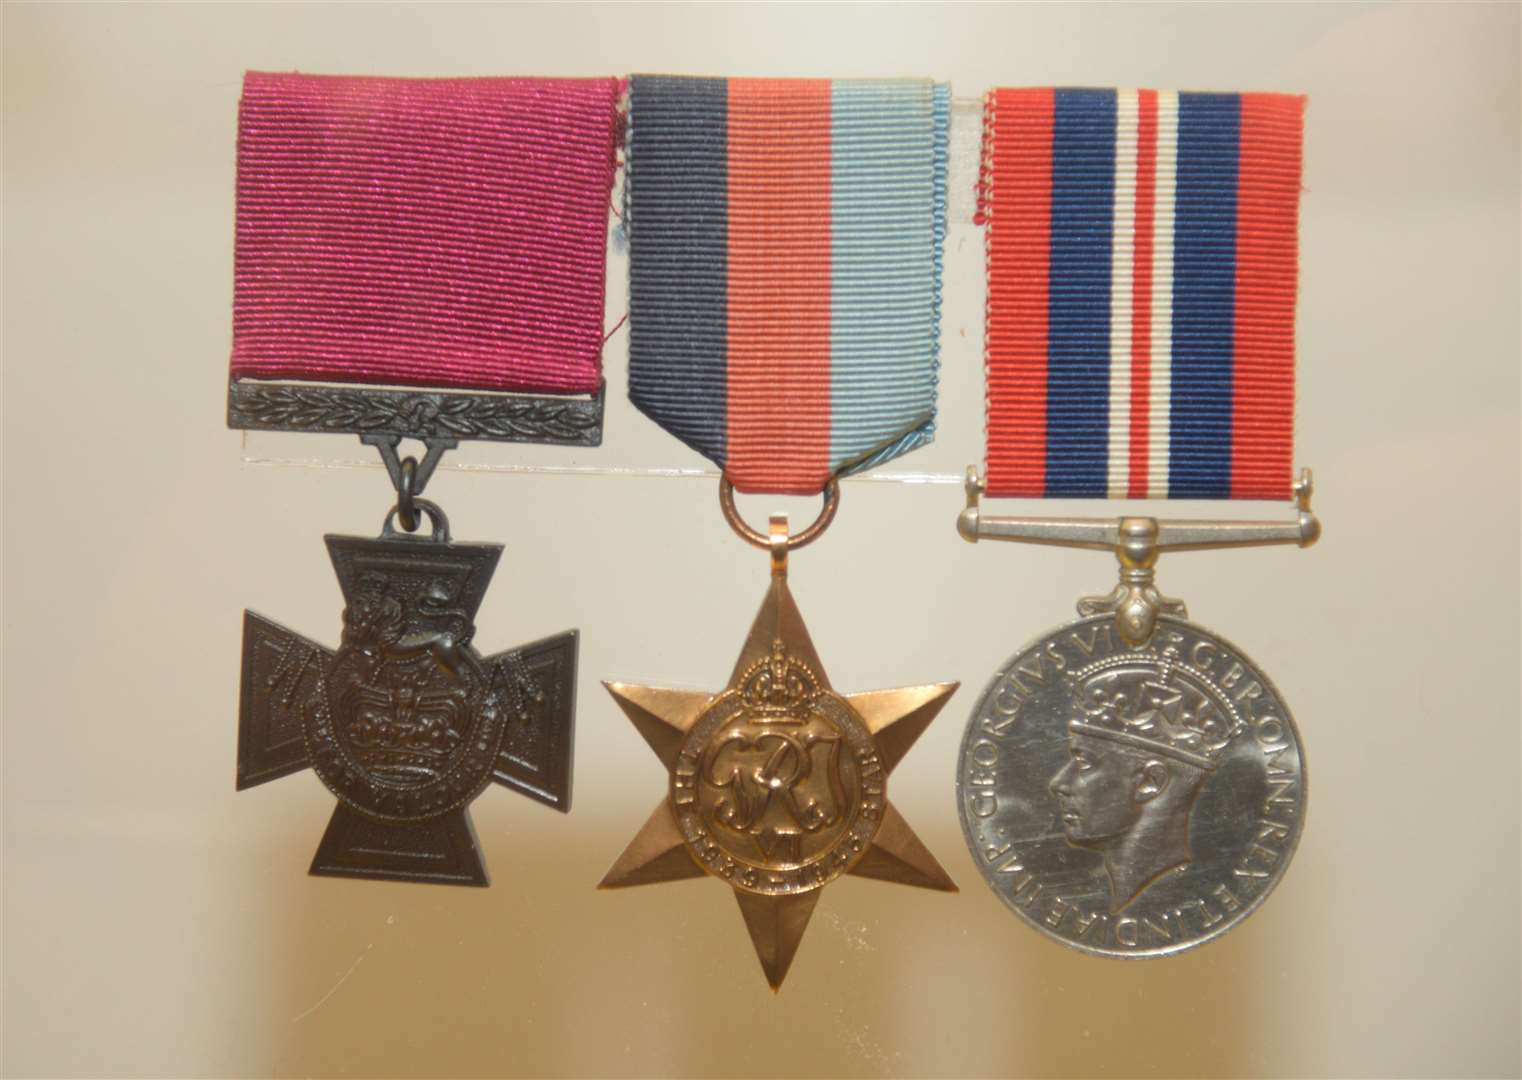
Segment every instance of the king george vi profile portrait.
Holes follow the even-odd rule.
[[[1246,726],[1232,704],[1201,674],[1162,657],[1114,657],[1073,674],[1078,696],[1068,729],[1068,759],[1049,783],[1068,845],[1100,853],[1111,889],[1111,914],[1118,914],[1167,872],[1187,866],[1193,859],[1190,843],[1190,814],[1201,790],[1209,781],[1229,744]]]

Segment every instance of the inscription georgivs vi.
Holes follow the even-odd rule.
[[[1270,681],[1237,648],[1186,620],[1163,616],[1147,645],[1133,650],[1119,641],[1112,614],[1072,622],[1018,653],[984,690],[964,739],[958,763],[957,799],[965,835],[985,878],[1008,906],[1042,933],[1089,953],[1123,956],[1162,956],[1207,942],[1236,925],[1259,905],[1284,874],[1302,830],[1306,792],[1303,756],[1292,717]]]
[[[568,809],[577,632],[573,631],[484,658],[474,649],[474,619],[502,548],[389,533],[377,539],[331,535],[325,539],[345,598],[340,645],[332,651],[253,613],[246,612],[237,787],[248,788],[310,766],[339,802],[310,871],[315,874],[478,885],[488,883],[466,808],[493,780],[561,810]]]

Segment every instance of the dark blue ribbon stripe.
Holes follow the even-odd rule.
[[[1236,246],[1240,96],[1235,94],[1180,93],[1179,97],[1177,191],[1175,204],[1171,432],[1169,495],[1176,498],[1224,498],[1231,494]]]
[[[630,220],[630,398],[636,407],[710,460],[725,461],[727,419],[727,81],[723,79],[635,76],[630,81],[631,117],[627,207]]]
[[[1113,90],[1058,89],[1054,94],[1049,314],[1047,494],[1068,497],[1104,497],[1107,492],[1112,231],[1113,221],[1116,95]]]

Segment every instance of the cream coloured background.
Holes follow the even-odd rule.
[[[777,7],[69,6],[4,6],[4,1071],[9,1074],[1517,1075],[1519,1060],[1519,17],[1516,5]],[[495,884],[488,891],[353,883],[304,875],[333,801],[309,773],[234,795],[233,778],[240,613],[247,604],[323,641],[336,640],[339,600],[320,534],[374,530],[388,495],[379,471],[250,464],[256,458],[360,459],[346,441],[298,435],[245,443],[221,424],[229,325],[234,114],[244,68],[408,75],[519,73],[937,74],[969,97],[996,83],[1258,88],[1308,91],[1298,459],[1316,468],[1326,538],[1318,548],[1165,558],[1161,583],[1270,670],[1296,711],[1315,783],[1298,858],[1271,903],[1227,939],[1177,959],[1123,965],[1071,954],[1020,925],[980,882],[955,823],[952,761],[973,696],[1009,652],[1113,577],[1103,556],[958,542],[953,486],[853,483],[827,540],[795,559],[794,586],[836,684],[850,690],[958,677],[967,685],[893,778],[893,799],[965,889],[955,898],[849,879],[828,890],[781,996],[767,991],[727,890],[708,880],[606,894],[591,888],[661,794],[660,768],[596,683],[603,676],[713,687],[726,674],[765,582],[760,556],[727,535],[708,480],[443,471],[433,486],[461,537],[508,545],[478,625],[490,648],[576,625],[583,633],[575,810],[566,818],[495,788],[474,809]],[[979,237],[958,226],[948,245],[945,438],[918,463],[951,472],[977,454]],[[620,405],[592,466],[702,464]],[[609,344],[610,389],[621,395],[626,336]],[[614,257],[609,324],[621,313],[623,256]],[[509,448],[471,461],[499,469],[519,460]]]

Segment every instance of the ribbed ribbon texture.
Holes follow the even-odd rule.
[[[995,496],[1289,499],[1291,494],[1298,219],[1304,98],[1285,95],[1046,89],[999,89],[986,96],[980,199],[987,240],[988,491]]]
[[[934,430],[949,108],[948,87],[921,80],[866,81],[721,79],[636,76],[631,80],[628,192],[630,250],[630,396],[635,405],[668,431],[719,465],[741,491],[807,494],[820,491],[832,476],[878,464],[931,440]]]
[[[396,79],[248,73],[240,109],[232,376],[550,393],[592,392],[601,382],[607,226],[615,157],[618,87],[615,79]]]

